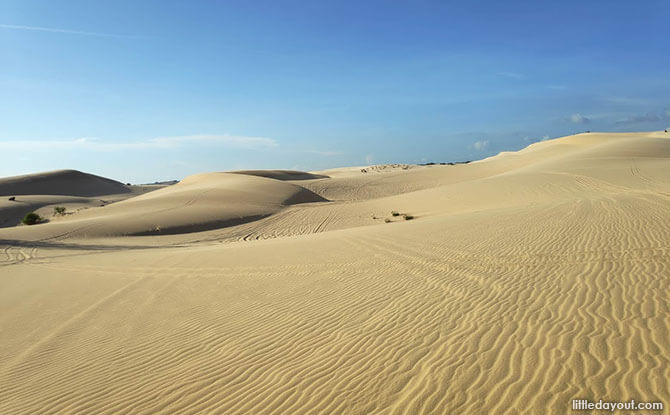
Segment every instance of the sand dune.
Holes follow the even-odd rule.
[[[249,175],[222,173],[208,173],[189,177],[177,184],[95,209],[88,209],[50,223],[7,231],[20,239],[37,240],[49,240],[78,237],[103,237],[182,234],[230,227],[269,216],[288,206],[303,203],[327,201],[311,191],[290,183]]]
[[[85,196],[89,197],[105,195],[126,193],[130,192],[129,187],[117,181],[75,170],[60,170],[50,172],[17,176],[0,179],[0,196],[5,195],[9,196],[18,195],[52,195]]]
[[[74,170],[61,170],[48,172],[4,178],[0,179],[0,228],[17,226],[26,213],[36,212],[47,221],[63,218],[53,216],[53,207],[65,207],[68,215],[90,208],[103,206],[144,193],[161,188],[166,186],[137,186],[125,185],[114,180]]]
[[[70,212],[79,208],[98,206],[101,204],[100,200],[89,198],[69,196],[33,195],[28,196],[19,196],[10,201],[5,196],[0,201],[0,228],[17,226],[25,215],[30,212],[37,212],[43,217],[48,217],[53,211],[53,207],[50,213],[45,207],[54,206],[64,206]]]
[[[607,134],[590,133],[550,140],[466,165],[376,169],[370,174],[355,168],[314,172],[327,177],[291,179],[296,173],[240,174],[216,173],[190,177],[177,185],[98,208],[90,208],[53,223],[0,229],[0,241],[5,241],[0,261],[0,414],[102,413],[345,414],[569,414],[572,398],[670,402],[670,136],[663,133]],[[413,221],[391,216],[391,209],[417,216]],[[141,233],[155,224],[161,225],[161,232]]]
[[[328,178],[328,176],[306,172],[299,171],[285,170],[246,170],[242,171],[234,171],[230,173],[258,176],[280,180],[310,180],[315,179]]]

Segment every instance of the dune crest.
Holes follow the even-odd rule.
[[[287,170],[244,170],[240,171],[233,171],[229,173],[258,176],[286,181],[297,180],[310,180],[327,178],[329,177],[325,175],[299,171]]]
[[[311,191],[295,184],[258,176],[226,173],[207,173],[190,176],[176,184],[98,208],[84,210],[51,223],[21,228],[16,231],[30,239],[54,239],[84,237],[146,236],[151,235],[170,235],[199,232],[229,227],[257,220],[278,212],[288,206],[305,203],[322,202],[328,201]]]
[[[130,192],[129,188],[123,183],[95,175],[74,170],[58,170],[49,172],[9,177],[0,179],[0,196],[25,195],[61,195],[87,197],[126,193]]]

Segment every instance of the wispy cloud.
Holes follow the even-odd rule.
[[[550,139],[550,137],[549,135],[545,135],[540,138],[533,137],[527,136],[523,138],[524,141],[529,142],[536,142],[545,141]]]
[[[202,134],[200,135],[158,137],[146,140],[127,142],[112,142],[97,138],[81,138],[65,140],[26,140],[0,141],[0,149],[15,150],[29,148],[33,151],[72,150],[108,151],[167,149],[172,149],[184,147],[188,145],[221,146],[253,150],[266,150],[278,147],[279,143],[274,139],[262,137]]]
[[[97,32],[92,32],[57,28],[36,26],[5,24],[0,24],[1,29],[28,31],[33,31],[55,33],[76,35],[100,37],[115,38],[126,38],[137,39],[141,37],[137,36],[111,33]]]
[[[643,115],[635,115],[622,119],[616,121],[615,123],[619,125],[625,125],[646,123],[650,123],[657,122],[663,120],[663,118],[653,113],[648,113]],[[668,115],[666,111],[666,118]]]
[[[489,144],[489,141],[487,140],[481,140],[477,141],[472,144],[472,148],[477,151],[483,151],[487,149]]]
[[[525,77],[525,75],[521,73],[513,72],[498,72],[497,75],[500,76],[518,80],[526,78]]]
[[[330,151],[310,150],[306,150],[303,152],[307,153],[319,155],[328,157],[340,155],[343,153],[339,151]]]
[[[571,122],[577,124],[585,124],[590,122],[591,121],[590,117],[585,116],[579,113],[575,113],[566,118]]]
[[[266,149],[278,147],[279,145],[277,141],[271,138],[250,136],[238,136],[225,134],[221,135],[203,134],[199,135],[179,136],[153,138],[144,143],[139,141],[139,144],[146,144],[151,147],[177,147],[183,144],[193,143],[214,144],[220,144],[233,147],[251,149]]]
[[[630,106],[644,106],[653,104],[654,102],[653,100],[646,98],[633,97],[615,96],[609,96],[605,97],[601,97],[600,100],[610,104]]]

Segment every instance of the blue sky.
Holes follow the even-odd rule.
[[[141,182],[179,178],[198,172],[254,168],[280,168],[310,170],[371,163],[476,160],[502,151],[519,149],[534,141],[584,131],[634,131],[670,128],[670,45],[667,25],[670,3],[663,1],[353,1],[69,1],[0,0],[0,176],[71,167],[124,181]]]

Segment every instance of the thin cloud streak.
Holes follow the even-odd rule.
[[[588,117],[583,115],[579,113],[574,113],[568,117],[568,120],[573,123],[578,124],[586,124],[590,122],[592,117]]]
[[[477,151],[483,151],[487,149],[489,144],[489,141],[487,140],[481,140],[477,141],[472,144],[472,148]]]
[[[67,34],[98,37],[117,38],[138,39],[142,37],[138,36],[98,32],[91,32],[47,27],[22,25],[0,24],[0,28],[10,30],[33,31],[55,33]]]
[[[303,152],[307,153],[314,154],[327,157],[334,156],[342,155],[343,153],[339,151],[328,151],[310,150],[306,150]]]
[[[632,106],[645,106],[654,104],[654,100],[646,98],[631,97],[615,96],[609,96],[607,97],[601,97],[600,100],[610,104]]]
[[[156,150],[181,148],[187,145],[215,145],[251,150],[268,150],[278,147],[279,143],[274,139],[263,137],[201,134],[186,136],[161,137],[131,142],[110,142],[97,138],[81,138],[66,140],[26,140],[0,141],[0,149],[7,150],[19,150],[29,148],[33,151],[74,150],[83,150],[109,152],[128,150]]]
[[[620,125],[627,125],[643,123],[650,123],[662,121],[661,117],[653,113],[649,113],[642,115],[636,115],[632,116],[616,121],[615,124]]]
[[[518,80],[524,79],[525,77],[525,75],[521,73],[511,72],[498,72],[497,75],[501,76]]]

